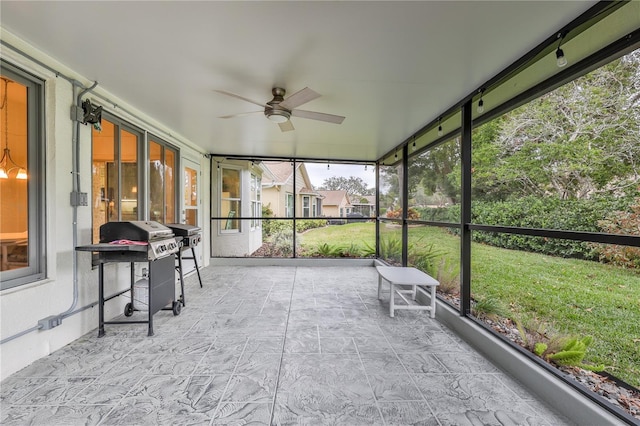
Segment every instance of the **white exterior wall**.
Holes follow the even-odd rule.
[[[262,245],[262,230],[258,227],[251,229],[249,220],[240,220],[240,232],[223,232],[221,226],[222,220],[215,220],[211,230],[212,256],[235,257],[242,257],[250,255]],[[220,164],[220,168],[214,171],[211,189],[213,216],[220,217],[221,213],[220,209],[222,169],[227,168],[240,170],[241,180],[241,213],[237,216],[248,218],[253,216],[251,209],[251,173],[262,176],[262,171],[257,167],[251,167],[250,161],[226,161]],[[262,200],[264,206],[265,201],[264,196]]]
[[[75,123],[70,118],[70,110],[75,98],[71,83],[12,49],[2,46],[2,56],[4,60],[21,68],[44,81],[45,137],[46,150],[45,211],[46,279],[0,292],[0,340],[10,339],[0,346],[0,381],[14,373],[93,330],[97,333],[98,319],[98,304],[64,319],[61,325],[49,330],[29,332],[19,337],[15,336],[37,326],[38,321],[48,316],[63,313],[71,307],[73,298],[73,210],[69,203],[72,189],[72,133]],[[77,257],[77,271],[79,300],[76,309],[96,303],[98,298],[98,270],[91,267],[91,253],[80,252]],[[92,82],[37,50],[5,30],[0,28],[2,40],[66,76],[76,80],[89,87]],[[88,193],[91,201],[91,126],[81,125],[79,138],[81,191]],[[137,116],[132,117],[109,105],[103,105],[106,111],[162,136],[168,133],[159,122],[156,129],[140,123],[138,117],[149,123],[157,123],[99,87],[94,90]],[[129,287],[129,265],[120,263],[105,265],[105,295]],[[196,145],[188,141],[165,137],[167,141],[180,148],[181,157],[188,156],[201,164],[202,176],[209,176],[209,162],[199,151]],[[80,206],[78,210],[78,245],[91,244],[91,206]],[[119,296],[105,304],[105,321],[121,314],[127,299]],[[209,265],[209,245],[206,236],[210,234],[210,226],[207,220],[202,223],[204,240],[202,246],[203,266]],[[201,193],[209,194],[209,183],[200,178]],[[207,203],[202,203],[203,207],[199,217],[210,217]],[[146,336],[146,325],[141,324],[140,336]],[[156,327],[156,333],[162,332],[161,327]]]

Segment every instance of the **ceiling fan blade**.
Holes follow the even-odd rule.
[[[293,125],[290,120],[287,121],[282,123],[278,123],[280,128],[282,132],[292,131],[295,130]]]
[[[291,95],[279,104],[285,108],[291,110],[303,104],[322,96],[306,86],[305,88]]]
[[[341,116],[323,113],[310,111],[300,110],[292,110],[291,115],[298,117],[322,121],[337,124],[341,124],[346,117]]]
[[[240,116],[249,115],[260,113],[264,113],[264,111],[250,111],[252,112],[247,112],[234,114],[222,116],[217,117],[219,118],[228,119],[228,118],[232,118]]]
[[[266,107],[265,103],[258,102],[236,94],[222,90],[220,90],[214,89],[215,92],[222,94],[239,99],[249,102],[262,107]]]

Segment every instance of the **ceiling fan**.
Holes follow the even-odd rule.
[[[306,87],[284,99],[285,93],[285,89],[277,87],[272,89],[273,98],[270,102],[263,103],[252,100],[239,95],[221,90],[213,90],[216,92],[252,103],[259,106],[264,107],[264,111],[258,111],[222,116],[219,118],[230,118],[243,115],[263,112],[268,119],[278,124],[282,132],[295,130],[290,120],[291,116],[316,120],[337,124],[341,124],[346,117],[318,112],[295,109],[295,108],[321,96],[310,88]]]

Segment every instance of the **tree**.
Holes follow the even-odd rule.
[[[376,189],[371,189],[367,188],[367,183],[362,178],[351,176],[347,178],[342,176],[333,176],[324,180],[322,185],[317,189],[322,190],[345,190],[350,196],[359,195],[374,195]]]
[[[402,165],[388,166],[383,165],[379,168],[381,181],[379,190],[380,204],[380,209],[382,210],[400,208],[401,204],[400,196],[401,192],[400,187],[401,183]]]
[[[640,59],[640,51],[635,51],[555,90],[475,130],[473,142],[473,193],[490,199],[503,199],[509,196],[553,196],[562,199],[574,199],[589,198],[602,193],[623,193],[640,185]]]
[[[429,195],[439,194],[447,199],[451,203],[456,203],[459,201],[460,191],[459,179],[455,179],[455,173],[459,173],[460,155],[460,139],[457,137],[410,159],[409,166],[409,196],[412,198],[421,193],[428,196]]]

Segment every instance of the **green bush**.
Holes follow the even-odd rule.
[[[271,256],[283,257],[287,257],[293,255],[293,233],[291,229],[285,229],[275,233],[270,237],[268,242],[270,243],[272,250]],[[296,249],[299,249],[299,242],[300,241],[296,240]]]
[[[402,264],[402,241],[399,237],[393,236],[389,236],[387,237],[381,237],[379,241],[380,258],[392,264]]]
[[[275,234],[279,233],[287,229],[291,230],[291,225],[289,221],[282,220],[268,219],[262,219],[262,228],[263,240],[267,240],[271,236]]]
[[[340,257],[342,252],[342,247],[337,245],[332,245],[327,243],[317,244],[316,249],[312,251],[312,256],[327,257]]]
[[[599,227],[605,232],[609,233],[623,235],[640,235],[640,198],[636,198],[627,210],[611,212],[606,219],[598,222]],[[598,244],[593,244],[593,246],[598,253],[601,261],[614,264],[614,265],[632,269],[640,269],[640,248],[629,246]]]
[[[554,197],[541,197],[530,196],[506,201],[474,201],[472,207],[472,222],[476,224],[559,230],[629,234],[634,234],[629,230],[638,229],[640,222],[640,200],[635,205],[626,198],[603,197],[591,199],[560,200]],[[527,251],[562,257],[607,261],[621,266],[636,267],[640,264],[640,252],[630,247],[624,248],[600,245],[584,242],[503,233],[473,232],[472,236],[474,241],[502,248]],[[460,205],[453,205],[442,207],[417,209],[421,220],[456,223],[460,223]],[[459,235],[459,230],[451,227],[450,232]]]
[[[592,232],[601,232],[598,222],[620,207],[626,204],[624,199],[602,198],[596,199],[562,200],[555,198],[542,198],[531,196],[515,200],[496,202],[474,202],[472,208],[472,223],[518,227]],[[555,256],[598,260],[598,253],[595,247],[589,243],[569,240],[501,233],[481,232],[473,232],[473,240],[495,246],[509,249],[531,251]]]
[[[327,225],[327,221],[323,219],[306,219],[302,220],[296,220],[296,231],[299,233],[306,231],[310,229],[319,228]]]
[[[447,222],[456,223],[460,222],[460,208],[461,208],[459,204],[455,204],[449,206],[433,208],[416,208],[421,220],[439,222]]]

